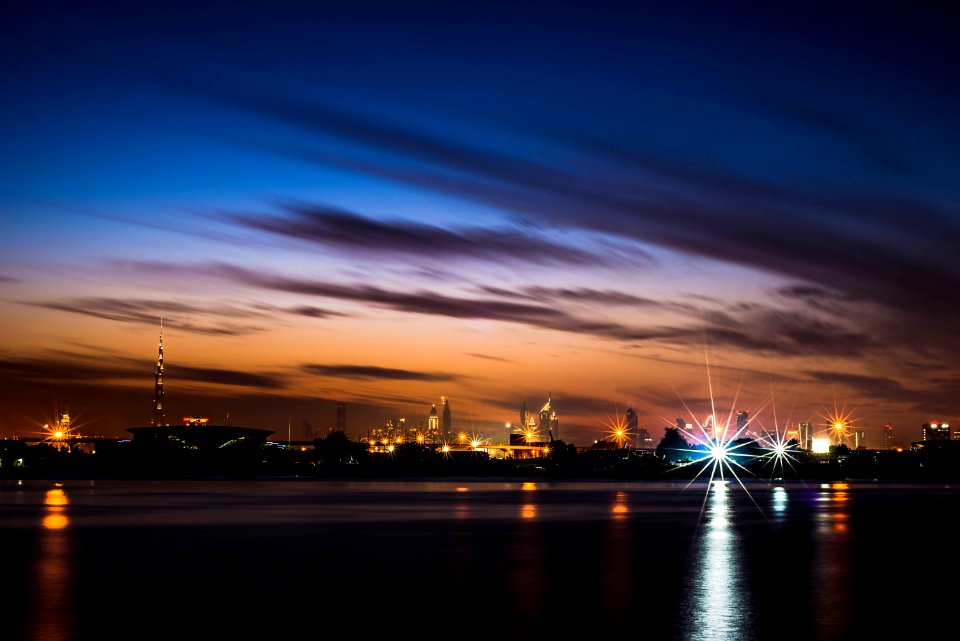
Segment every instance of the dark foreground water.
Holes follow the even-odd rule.
[[[749,497],[737,484],[690,486],[650,483],[224,481],[164,482],[80,481],[5,481],[0,486],[0,531],[5,591],[0,639],[476,639],[915,639],[935,631],[956,630],[960,572],[960,487],[861,484],[749,485]]]

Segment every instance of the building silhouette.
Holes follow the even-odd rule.
[[[749,411],[739,411],[736,415],[736,432],[741,435],[745,432],[747,424],[749,423]]]
[[[631,407],[626,409],[625,416],[626,427],[629,434],[636,434],[639,429],[639,421],[637,413],[635,409]]]
[[[336,415],[334,432],[335,431],[346,433],[346,403],[341,401],[336,403]]]
[[[451,412],[448,400],[445,396],[441,396],[442,406],[442,425],[441,425],[444,441],[449,443],[451,438],[452,428]]]
[[[883,428],[882,439],[882,444],[884,449],[892,449],[896,448],[896,442],[893,424],[891,423],[886,423]]]

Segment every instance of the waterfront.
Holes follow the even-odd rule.
[[[827,483],[749,484],[750,497],[735,482],[725,485],[648,483],[453,480],[416,482],[283,480],[269,481],[5,481],[0,487],[0,534],[7,558],[5,577],[16,588],[6,602],[6,629],[23,639],[193,638],[259,635],[268,638],[339,636],[362,638],[678,638],[682,639],[889,638],[898,631],[933,631],[951,604],[951,592],[939,588],[960,569],[960,561],[949,553],[952,519],[960,505],[960,490],[950,486]]]

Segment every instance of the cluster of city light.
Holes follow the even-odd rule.
[[[696,446],[686,451],[694,455],[693,460],[679,466],[700,465],[700,469],[692,479],[691,484],[709,471],[709,481],[724,480],[727,475],[732,476],[743,488],[743,484],[738,475],[737,470],[748,471],[739,461],[754,456],[740,450],[750,443],[748,439],[739,440],[745,427],[736,430],[730,426],[730,419],[718,426],[715,414],[711,414],[704,422],[697,421],[698,430],[681,430],[687,438],[695,442]]]
[[[69,413],[63,413],[58,415],[58,419],[46,423],[42,425],[41,438],[41,442],[51,444],[59,450],[65,447],[69,447],[75,438],[79,436],[76,425],[71,419]]]

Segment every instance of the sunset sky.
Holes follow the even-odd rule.
[[[576,10],[559,4],[430,3],[41,3],[6,3],[0,14],[0,435],[29,435],[59,408],[80,416],[85,433],[113,436],[150,421],[159,318],[164,317],[168,419],[194,414],[284,433],[309,421],[320,434],[333,425],[335,400],[347,401],[351,436],[399,415],[413,422],[448,395],[456,428],[500,435],[525,401],[535,410],[552,394],[563,438],[582,446],[603,435],[605,422],[632,405],[656,439],[674,418],[709,415],[708,357],[718,414],[750,410],[764,427],[825,420],[835,406],[847,410],[876,446],[881,425],[891,421],[903,443],[918,439],[924,421],[960,419],[960,184],[956,17],[931,8],[848,10],[830,4],[656,3],[589,3]]]

